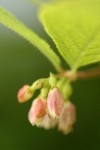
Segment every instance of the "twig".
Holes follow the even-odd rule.
[[[92,69],[84,71],[79,71],[76,73],[76,77],[79,79],[86,79],[96,77],[100,77],[100,67],[98,68]]]
[[[75,81],[73,80],[82,79],[87,79],[95,77],[100,77],[100,67],[96,68],[84,71],[77,71],[77,72],[73,74],[73,72],[71,71],[65,71],[59,74],[56,74],[56,77],[67,77],[71,79],[69,80]]]

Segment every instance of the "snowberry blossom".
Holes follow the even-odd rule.
[[[28,117],[29,120],[32,125],[39,125],[39,124],[42,119],[42,118],[46,113],[46,101],[43,99],[39,97],[38,98],[34,100],[31,107],[29,112]]]
[[[73,130],[73,125],[75,124],[76,120],[76,109],[74,105],[75,104],[70,103],[72,102],[66,101],[68,102],[65,102],[63,111],[59,119],[58,125],[58,129],[64,133],[65,134],[67,134]]]
[[[24,85],[18,92],[17,97],[19,102],[22,103],[28,101],[33,95],[33,93],[29,85]]]
[[[65,99],[68,99],[68,88],[65,87],[68,87],[67,83],[65,82],[62,83],[62,86],[57,86],[60,84],[56,83],[60,81],[56,79],[55,80],[55,76],[51,74],[49,78],[45,79],[40,79],[36,81],[30,86],[28,85],[24,85],[18,92],[18,96],[17,94],[18,100],[21,103],[28,101],[34,94],[37,89],[41,91],[40,92],[39,96],[35,99],[34,100],[29,111],[28,116],[29,121],[32,125],[36,125],[38,127],[46,129],[55,128],[53,127],[57,126],[59,131],[61,131],[65,134],[67,134],[71,132],[73,128],[73,126],[76,121],[76,110],[74,104],[73,104],[69,101],[65,101]]]
[[[51,117],[56,118],[60,116],[62,112],[64,105],[64,101],[62,96],[58,88],[54,88],[50,90],[48,94],[47,101],[47,106],[48,112]]]

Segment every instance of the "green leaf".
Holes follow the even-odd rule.
[[[46,31],[51,37],[55,43],[60,53],[73,70],[75,70],[80,67],[86,65],[100,61],[100,0],[79,0],[81,1],[75,0],[71,0],[66,2],[54,3],[50,5],[44,5],[40,10],[39,16],[42,23]]]
[[[0,7],[0,23],[1,23],[8,27],[20,35],[27,40],[32,44],[38,48],[51,62],[58,71],[60,70],[60,60],[59,58],[53,51],[50,47],[48,43],[46,42],[35,33],[27,27],[17,19],[9,12],[3,8]]]

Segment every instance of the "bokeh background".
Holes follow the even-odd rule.
[[[18,35],[0,24],[0,150],[49,150],[53,149],[66,150],[100,150],[100,78],[91,79],[87,80],[79,80],[73,84],[73,88],[74,92],[71,100],[76,104],[77,110],[77,122],[74,131],[70,134],[66,136],[54,129],[48,131],[34,127],[32,127],[28,121],[27,115],[32,102],[32,101],[25,104],[19,104],[16,97],[18,89],[25,84],[30,84],[37,79],[43,77],[48,77],[50,71],[55,72],[54,68],[46,58],[33,46],[28,42],[24,40]],[[52,46],[56,49],[52,40],[48,37],[43,28],[39,22],[37,18],[37,7],[30,2],[26,0],[1,0],[0,5],[6,8],[10,11],[15,14],[18,19],[19,19],[41,36],[43,38],[49,42],[51,46]],[[98,63],[94,66],[99,65]]]

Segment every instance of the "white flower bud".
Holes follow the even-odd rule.
[[[63,112],[60,117],[59,120],[58,125],[58,129],[64,133],[65,134],[67,134],[72,131],[73,127],[74,123],[75,125],[76,119],[76,109],[74,105],[75,104],[70,103],[72,102],[67,101],[67,103],[66,101],[64,107]]]

